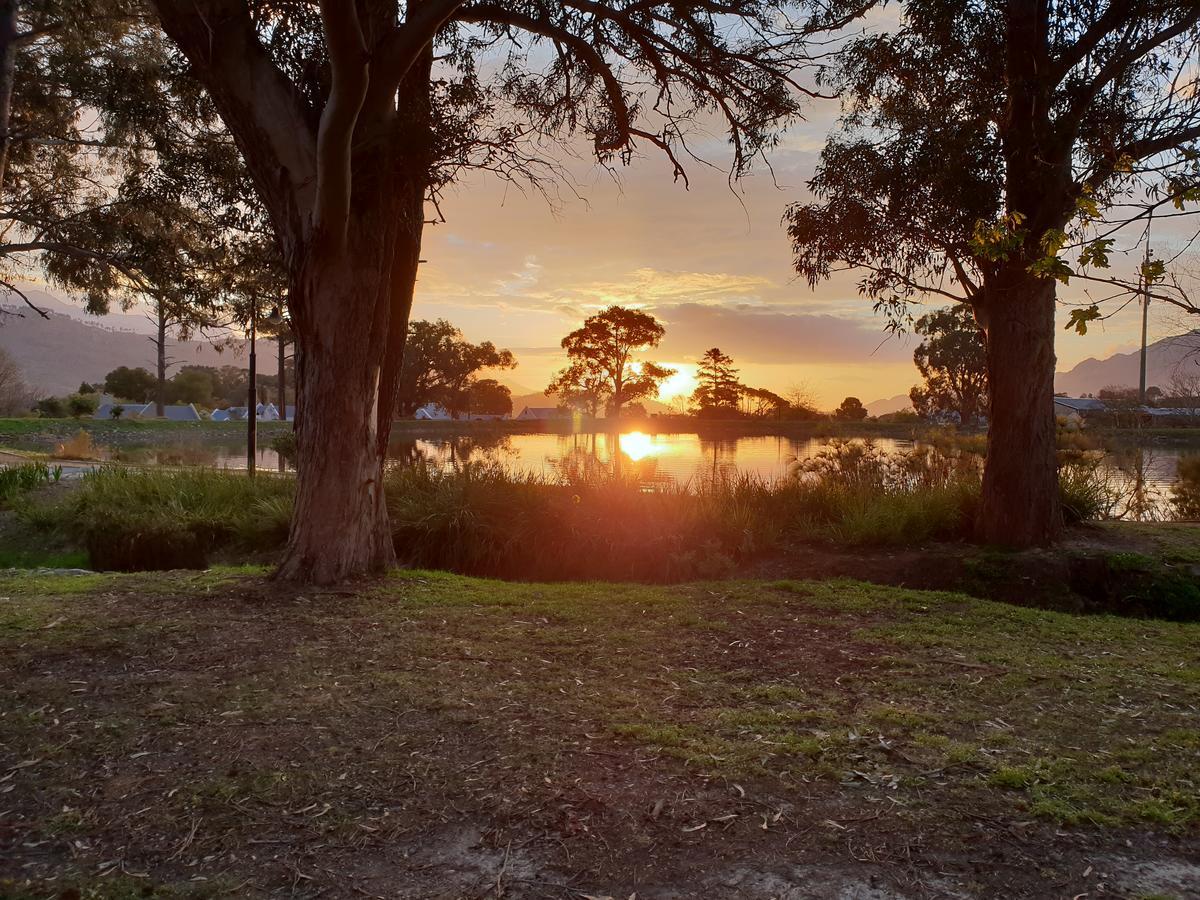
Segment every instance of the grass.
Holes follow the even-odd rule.
[[[137,845],[126,866],[181,890],[176,873],[246,879],[261,891],[296,878],[285,861],[303,860],[302,873],[338,886],[365,875],[359,859],[384,864],[395,847],[435,846],[446,821],[472,820],[503,849],[510,840],[579,871],[608,872],[596,884],[639,890],[623,860],[653,842],[668,860],[697,827],[711,833],[689,865],[699,872],[731,853],[744,860],[780,853],[844,852],[848,837],[888,860],[921,833],[923,855],[945,873],[965,863],[977,841],[1002,840],[1042,859],[1136,854],[1125,841],[1146,833],[1153,853],[1190,852],[1200,825],[1200,729],[1200,626],[1063,615],[974,600],[959,594],[910,591],[852,582],[699,582],[674,586],[514,583],[414,571],[328,596],[277,593],[253,574],[216,570],[167,580],[149,575],[0,577],[0,682],[11,686],[0,719],[0,744],[12,759],[39,761],[16,772],[3,806],[28,838],[0,866],[0,875],[58,885]],[[1076,895],[1029,864],[1023,890],[981,887],[978,896]],[[999,878],[1009,865],[970,877]],[[452,877],[424,858],[436,878]]]
[[[51,468],[41,462],[33,462],[10,467],[0,468],[0,507],[9,504],[21,496],[48,485],[56,483],[62,478],[62,467]]]

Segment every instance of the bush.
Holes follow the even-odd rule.
[[[263,476],[253,478],[212,470],[145,472],[107,467],[84,477],[83,485],[63,510],[65,528],[80,536],[88,550],[92,567],[98,570],[132,570],[203,567],[213,551],[233,545],[250,551],[276,548],[281,544],[278,507],[285,504],[289,512],[294,483],[290,478]]]
[[[22,494],[59,481],[62,474],[62,468],[58,466],[51,469],[42,461],[0,469],[0,504],[8,504]]]
[[[1190,454],[1180,458],[1178,465],[1178,479],[1172,489],[1172,507],[1177,518],[1188,520],[1200,520],[1200,454]]]

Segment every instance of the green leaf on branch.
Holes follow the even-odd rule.
[[[1040,277],[1046,277],[1053,278],[1064,284],[1069,284],[1070,278],[1074,273],[1064,260],[1057,256],[1047,256],[1032,263],[1028,268],[1029,272]]]
[[[1116,242],[1113,238],[1099,238],[1084,246],[1079,258],[1079,265],[1083,267],[1106,268],[1110,266],[1109,253]]]
[[[1071,310],[1069,321],[1065,327],[1065,330],[1073,329],[1080,335],[1086,335],[1089,323],[1101,318],[1101,314],[1097,305],[1094,304],[1085,308],[1078,308]]]
[[[1166,272],[1165,261],[1154,258],[1153,260],[1148,260],[1141,265],[1140,269],[1143,279],[1147,285],[1151,285],[1161,281],[1165,278]]]

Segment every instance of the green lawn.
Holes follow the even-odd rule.
[[[137,575],[0,577],[0,896],[41,897],[72,886],[92,897],[197,895],[393,896],[387,885],[412,884],[415,896],[465,896],[485,888],[503,896],[623,896],[681,885],[689,895],[730,896],[747,869],[776,872],[783,859],[818,867],[847,891],[868,875],[891,887],[937,891],[936,871],[973,896],[1072,896],[1094,889],[1102,876],[1113,896],[1184,896],[1162,872],[1184,872],[1200,846],[1200,625],[1068,616],[966,598],[851,582],[714,582],[670,586],[506,583],[411,571],[346,592],[293,592],[264,581],[255,569]],[[985,846],[994,864],[980,868],[967,862]],[[1118,856],[1129,864],[1097,866],[1088,861]]]

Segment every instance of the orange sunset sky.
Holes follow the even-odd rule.
[[[450,191],[441,206],[448,221],[427,230],[414,318],[449,318],[472,340],[491,340],[516,352],[520,366],[502,377],[518,390],[540,391],[564,361],[558,341],[589,314],[613,303],[636,305],[653,313],[667,326],[666,340],[650,358],[681,368],[683,374],[665,387],[661,399],[692,389],[689,374],[703,350],[715,345],[733,356],[746,383],[781,391],[802,382],[821,405],[832,407],[848,394],[867,402],[906,393],[918,377],[911,360],[915,340],[889,338],[869,302],[858,296],[853,275],[843,275],[812,290],[791,271],[789,245],[780,219],[788,202],[809,197],[806,189],[826,133],[837,114],[836,103],[817,101],[807,121],[793,127],[770,157],[776,185],[763,166],[731,190],[724,171],[727,161],[721,136],[696,146],[718,169],[690,166],[691,189],[672,181],[669,164],[650,153],[611,174],[592,164],[584,152],[569,162],[579,198],[564,186],[555,205],[484,174],[473,174]],[[1058,331],[1059,370],[1065,370],[1089,356],[1103,357],[1136,348],[1139,313],[1133,304],[1086,336]],[[1166,257],[1185,237],[1182,227],[1173,233],[1166,224],[1155,232],[1154,248]],[[1154,315],[1151,339],[1185,329],[1178,316]],[[1060,298],[1083,299],[1083,286],[1060,287]]]

